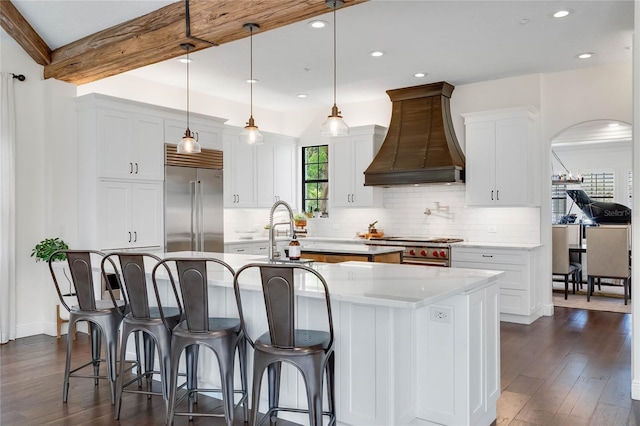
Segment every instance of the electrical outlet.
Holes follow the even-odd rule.
[[[431,321],[438,322],[447,323],[451,323],[452,314],[451,309],[440,307],[430,307],[430,317]]]
[[[497,225],[489,225],[487,231],[490,233],[497,233]]]

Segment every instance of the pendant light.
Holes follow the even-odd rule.
[[[334,32],[333,39],[333,91],[334,103],[331,112],[331,114],[323,124],[321,130],[321,136],[344,136],[349,134],[349,128],[342,118],[340,111],[338,109],[336,102],[336,23],[336,9],[340,7],[344,4],[344,0],[326,0],[326,5],[333,9],[333,19],[334,23],[333,28]]]
[[[177,154],[201,153],[201,147],[197,140],[197,136],[194,137],[194,133],[190,130],[189,125],[189,62],[190,64],[189,55],[189,51],[196,47],[190,43],[183,43],[179,46],[187,52],[186,63],[187,71],[186,76],[187,102],[186,115],[187,127],[184,135],[177,146]]]
[[[250,87],[250,117],[245,127],[240,134],[240,141],[253,145],[259,145],[263,144],[263,135],[259,132],[258,128],[255,124],[253,116],[253,85],[257,82],[253,78],[253,44],[252,39],[254,30],[259,30],[259,25],[254,23],[247,23],[243,25],[243,29],[250,31],[250,81],[249,79]]]

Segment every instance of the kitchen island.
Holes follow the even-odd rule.
[[[336,264],[314,263],[313,267],[326,278],[330,290],[336,339],[336,388],[338,425],[403,425],[424,423],[489,425],[496,419],[496,402],[500,394],[500,372],[498,290],[498,278],[504,273],[495,271],[357,262],[346,262]],[[319,328],[323,321],[324,303],[319,283],[313,279],[302,282],[297,299],[300,327]],[[306,407],[306,398],[300,376],[293,367],[283,365],[280,402],[292,407]],[[230,316],[235,310],[232,283],[228,276],[209,275],[210,296],[224,304]],[[209,256],[222,259],[236,269],[247,263],[266,261],[265,257],[234,254],[181,252],[166,254],[162,256]],[[206,351],[201,351],[202,363],[201,380],[215,387],[218,383],[216,360]],[[243,297],[245,312],[261,312],[262,296],[256,291]],[[282,418],[307,423],[304,416],[282,412]],[[246,277],[245,285],[257,287],[259,282],[257,273]]]

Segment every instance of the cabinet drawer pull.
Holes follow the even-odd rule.
[[[246,250],[244,249],[238,249],[235,251],[239,252],[243,252]]]
[[[494,256],[492,255],[487,255],[483,254],[482,257],[488,258],[492,258]]]
[[[132,174],[133,172],[133,163],[130,162],[129,165],[130,163],[130,172],[128,173]]]
[[[491,192],[491,198],[492,202],[494,199],[493,195],[494,193],[493,189]]]
[[[137,242],[137,231],[134,231],[134,242]]]
[[[499,190],[496,190],[496,198],[499,202]]]
[[[129,230],[128,235],[129,233],[129,238],[128,242],[131,243],[132,241],[132,234]]]
[[[138,174],[138,164],[136,161],[135,166],[135,174]]]

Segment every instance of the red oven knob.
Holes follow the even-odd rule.
[[[444,251],[440,251],[440,257],[444,257],[443,258],[446,256]]]
[[[425,251],[426,250],[423,250],[420,252],[421,256],[426,256],[427,255]]]
[[[434,256],[432,257],[438,257],[438,253],[437,251],[433,251],[432,255]]]
[[[415,251],[412,249],[409,250],[409,255],[413,256],[414,254],[415,256]]]

